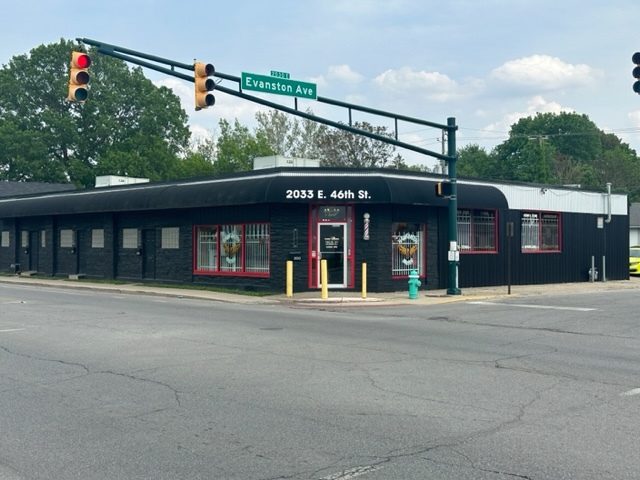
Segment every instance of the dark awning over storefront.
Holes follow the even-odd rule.
[[[446,180],[445,177],[415,172],[373,169],[280,168],[248,172],[222,177],[140,184],[76,191],[51,193],[0,199],[0,218],[47,215],[195,208],[196,207],[274,203],[383,203],[446,206],[448,200],[435,196],[435,183]],[[458,205],[480,208],[507,208],[507,201],[500,190],[490,185],[462,182],[458,182]]]

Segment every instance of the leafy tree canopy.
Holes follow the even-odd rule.
[[[320,160],[323,166],[349,167],[376,167],[381,168],[400,163],[402,159],[394,158],[396,146],[340,129],[327,129],[326,134],[321,137],[319,147],[321,154]],[[355,122],[353,126],[358,129],[373,133],[378,135],[392,138],[393,134],[388,131],[386,127],[380,126],[374,126],[366,122]]]
[[[240,124],[236,118],[233,125],[223,119],[219,121],[220,133],[217,143],[216,156],[214,163],[213,162],[215,173],[226,173],[253,170],[253,159],[257,157],[274,155],[274,153],[265,135],[259,132],[254,135],[250,132],[249,128]]]
[[[316,159],[320,157],[319,145],[322,137],[327,131],[327,126],[309,119],[291,116],[277,110],[271,110],[267,113],[259,112],[255,115],[258,126],[255,132],[265,137],[274,154],[292,157]],[[313,114],[312,109],[307,109],[306,114]]]
[[[379,167],[408,168],[401,156],[396,153],[396,146],[340,129],[330,128],[317,122],[304,118],[295,118],[276,110],[272,110],[267,113],[260,112],[255,115],[258,123],[256,134],[264,137],[275,154],[293,157],[319,159],[323,166],[350,167]],[[357,122],[352,126],[361,130],[392,138],[393,134],[386,127],[374,126],[366,122]],[[314,114],[309,108],[307,114]]]
[[[79,48],[72,42],[62,39],[59,43],[36,47],[27,55],[16,56],[0,69],[0,179],[17,181],[71,182],[79,186],[93,186],[95,175],[112,174],[144,176],[154,180],[167,179],[179,172],[180,155],[185,155],[190,134],[186,124],[187,117],[177,97],[167,87],[157,87],[144,76],[140,68],[130,69],[123,61],[89,51],[92,59],[89,99],[84,103],[73,103],[66,100],[71,52]]]
[[[566,155],[582,162],[592,162],[602,151],[602,133],[592,121],[587,116],[574,113],[560,112],[562,113],[539,113],[533,117],[522,118],[511,127],[510,138],[507,142],[513,142],[517,144],[531,140],[544,139],[559,154]]]
[[[509,138],[488,153],[477,145],[469,145],[458,150],[458,174],[501,180],[509,180],[562,185],[581,185],[585,187],[602,188],[609,182],[619,191],[626,191],[631,201],[640,200],[640,161],[635,151],[613,134],[605,134],[587,116],[574,113],[546,113],[522,119],[512,126]]]

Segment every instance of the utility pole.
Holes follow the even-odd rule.
[[[550,173],[547,168],[546,162],[546,158],[544,145],[544,141],[549,139],[548,135],[542,135],[534,135],[528,136],[528,140],[538,140],[540,151],[540,156],[539,161],[540,171],[545,177],[537,180],[545,183],[549,181]]]
[[[444,157],[445,153],[445,147],[447,139],[447,130],[443,129],[441,133],[441,139],[437,139],[441,144],[441,152]],[[447,163],[446,161],[441,159],[439,162],[440,169],[440,173],[442,174],[446,174],[447,172]]]

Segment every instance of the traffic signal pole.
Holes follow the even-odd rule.
[[[296,108],[292,108],[244,93],[241,88],[241,78],[216,71],[213,76],[223,79],[238,82],[239,90],[230,89],[217,84],[214,89],[221,92],[319,123],[386,143],[448,162],[448,178],[452,184],[452,194],[448,202],[449,244],[449,269],[447,294],[454,295],[461,294],[458,284],[457,220],[456,137],[457,126],[453,117],[447,119],[446,125],[412,117],[405,116],[318,96],[316,101],[349,109],[349,125],[337,122],[301,111]],[[447,154],[432,151],[397,140],[397,129],[395,139],[352,127],[351,122],[351,110],[353,110],[395,119],[396,125],[398,120],[443,130],[447,132],[448,146]],[[197,63],[187,64],[86,38],[76,38],[78,42],[94,46],[98,53],[109,56],[178,78],[195,83],[197,77],[177,72],[175,67],[195,72]],[[158,63],[166,65],[170,68],[157,65]]]
[[[215,90],[243,99],[336,128],[364,136],[445,161],[450,161],[450,156],[422,148],[390,138],[317,116],[235,90],[218,85],[217,84]],[[196,70],[193,64],[187,64],[164,58],[86,38],[76,38],[77,41],[96,47],[98,53],[116,58],[178,78],[195,83],[195,78],[189,75],[177,72],[173,68],[179,68],[192,71]],[[324,103],[382,116],[438,129],[445,129],[450,133],[450,126],[411,117],[403,116],[319,96],[317,100]],[[226,80],[234,81],[240,84],[240,77],[235,76],[216,71],[213,76]],[[167,65],[172,68],[163,67],[159,65],[142,60],[140,58]]]
[[[458,295],[462,293],[458,287],[458,276],[459,252],[457,242],[457,181],[456,162],[457,158],[456,147],[456,137],[455,133],[457,129],[455,118],[451,117],[447,121],[447,147],[449,159],[448,162],[448,177],[451,184],[451,195],[448,201],[449,251],[448,250],[449,284],[446,294],[453,295]]]

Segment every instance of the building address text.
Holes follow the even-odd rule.
[[[355,200],[353,199],[368,200],[372,198],[367,190],[359,190],[355,191],[350,189],[338,189],[330,191],[326,191],[321,189],[287,189],[285,198],[288,199],[333,200]]]

